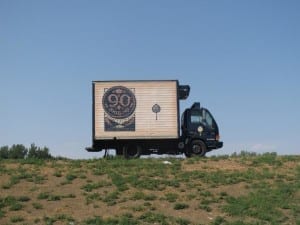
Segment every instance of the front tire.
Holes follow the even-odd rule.
[[[207,151],[207,150],[206,146],[204,142],[200,140],[196,140],[192,141],[192,142],[190,146],[185,153],[186,158],[187,157],[191,157],[196,156],[204,157]]]

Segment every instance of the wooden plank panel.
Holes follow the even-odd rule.
[[[156,138],[160,139],[165,138],[178,138],[178,124],[177,85],[177,81],[136,81],[100,82],[95,82],[95,114],[95,139],[110,139],[114,138],[121,139],[151,139]],[[105,109],[103,106],[103,99],[109,99],[114,107],[120,107],[116,104],[122,99],[123,103],[128,104],[128,96],[124,96],[112,93],[112,96],[104,97],[105,93],[110,93],[112,87],[115,87],[120,86],[128,88],[133,93],[135,97],[136,106],[131,118],[134,122],[134,130],[131,126],[130,130],[118,130],[121,125],[116,125],[113,131],[106,130],[107,123],[105,121],[105,117],[112,121],[120,122],[120,124],[124,123],[128,118],[117,119],[112,117]],[[152,108],[155,104],[160,106],[160,110],[157,114],[153,112]],[[117,111],[117,108],[112,109],[108,108],[114,112]]]

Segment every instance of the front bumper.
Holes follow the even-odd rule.
[[[217,148],[222,148],[223,146],[223,142],[219,142],[218,140],[216,147]]]
[[[214,140],[216,141],[207,141],[207,146],[208,150],[217,149],[218,149],[223,147],[223,142],[218,141]]]

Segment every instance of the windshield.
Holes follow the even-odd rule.
[[[192,111],[191,114],[191,123],[196,124],[202,123],[203,119],[200,111]]]
[[[202,124],[208,127],[213,128],[213,119],[211,115],[207,110],[203,109],[200,111],[191,111],[191,123],[194,124]]]

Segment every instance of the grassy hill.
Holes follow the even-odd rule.
[[[300,224],[300,156],[280,156],[270,153],[255,156],[245,154],[241,156],[180,159],[176,158],[126,160],[118,158],[86,160],[0,160],[0,225],[17,224],[77,225],[116,224],[230,224],[234,225],[253,224]]]

